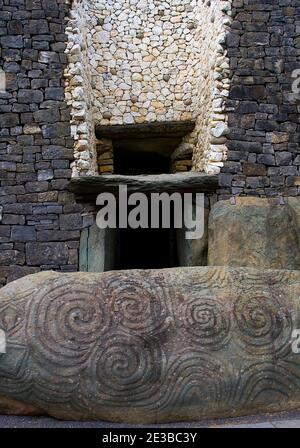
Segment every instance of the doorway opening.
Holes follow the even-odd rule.
[[[193,131],[195,123],[191,121],[180,121],[178,122],[157,122],[134,125],[122,125],[104,126],[96,125],[95,130],[97,139],[103,143],[97,147],[99,170],[100,174],[108,172],[119,175],[152,175],[167,174],[175,171],[171,169],[174,163],[171,156],[180,145],[184,136]],[[106,149],[109,141],[109,151]],[[102,142],[105,141],[106,145]]]
[[[114,165],[114,170],[115,174],[126,175],[138,175],[165,174],[170,172],[171,155],[176,148],[180,143],[180,139],[159,138],[147,139],[123,139],[113,141]]]
[[[178,266],[176,243],[176,234],[174,229],[119,229],[117,237],[117,242],[116,246],[117,252],[115,269],[119,270],[134,269],[158,269],[169,268]]]
[[[163,228],[162,223],[160,218],[159,228],[144,228],[133,229],[129,227],[125,229],[116,228],[115,247],[115,264],[114,269],[118,270],[133,269],[159,269],[175,267],[179,266],[177,251],[176,229],[174,227],[173,208],[171,204],[171,217],[170,228]],[[150,202],[148,211],[149,219],[149,224],[151,221]],[[128,209],[129,214],[133,207],[129,206]]]
[[[118,149],[114,148],[114,166],[116,174],[125,175],[138,175],[142,174],[146,175],[155,174],[161,174],[168,173],[170,164],[169,157],[160,154],[156,152],[138,152],[131,150],[122,149]]]

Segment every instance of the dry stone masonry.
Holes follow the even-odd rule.
[[[300,180],[299,123],[299,96],[292,93],[293,70],[300,68],[299,52],[300,7],[297,0],[163,1],[124,0],[115,2],[85,0],[0,0],[0,68],[6,72],[7,88],[0,96],[0,285],[29,273],[47,269],[78,271],[78,253],[81,230],[94,225],[95,206],[84,203],[67,190],[71,176],[98,175],[98,163],[102,174],[113,172],[114,158],[111,140],[98,141],[95,136],[95,124],[123,124],[192,119],[196,122],[195,130],[187,135],[172,156],[172,171],[187,169],[219,174],[219,187],[209,199],[211,203],[236,195],[247,196],[298,196]]]
[[[9,284],[0,289],[0,329],[6,331],[7,352],[0,355],[0,412],[46,414],[65,419],[104,419],[142,423],[183,420],[300,408],[300,359],[291,346],[293,331],[300,326],[299,292],[300,189],[300,95],[292,91],[293,73],[300,68],[300,0],[0,0],[0,69],[4,71],[7,85],[0,93],[0,285]],[[98,272],[116,268],[111,247],[123,235],[102,231],[95,225],[95,196],[109,187],[118,188],[121,181],[136,191],[198,191],[206,193],[204,235],[199,241],[184,241],[180,232],[168,236],[173,255],[177,252],[176,269]],[[140,134],[144,131],[142,146],[158,137],[172,142],[169,173],[136,176],[114,171],[118,158],[115,141],[104,129],[125,134]],[[144,237],[139,247],[147,257],[146,240],[161,255],[162,240]],[[190,170],[194,173],[172,173]]]
[[[193,152],[193,169],[217,174],[222,169],[220,194],[225,198],[228,193],[273,196],[280,190],[287,195],[296,195],[298,191],[298,108],[299,97],[292,95],[292,72],[299,67],[299,6],[295,0],[271,1],[248,0],[214,1],[171,1],[167,2],[127,0],[112,3],[79,0],[74,2],[68,28],[68,98],[73,118],[73,130],[75,138],[75,162],[73,168],[74,175],[88,175],[97,173],[97,167],[93,121],[105,124],[126,124],[156,121],[196,119],[196,130],[184,139],[179,150]]]
[[[229,1],[185,0],[121,0],[114,2],[103,0],[75,0],[72,4],[67,30],[68,38],[67,52],[69,64],[66,73],[68,102],[71,107],[73,134],[75,138],[75,152],[74,175],[89,175],[97,173],[93,127],[95,122],[105,125],[121,124],[125,125],[145,123],[156,121],[196,120],[196,131],[187,136],[182,144],[182,150],[190,149],[195,155],[194,166],[198,169],[213,173],[218,172],[226,153],[224,143],[227,130],[226,117],[223,112],[229,89],[229,64],[225,48],[225,32],[230,24],[231,6]]]
[[[70,162],[73,158],[73,140],[70,134],[70,115],[64,97],[63,69],[66,63],[65,46],[65,19],[68,9],[64,1],[48,0],[0,0],[0,38],[1,50],[0,67],[6,72],[7,86],[6,92],[0,92],[0,249],[0,285],[21,276],[49,268],[69,271],[78,270],[78,253],[80,230],[87,223],[88,217],[82,216],[83,206],[76,204],[72,194],[66,190],[71,175]]]
[[[299,44],[300,6],[297,0],[260,1],[256,0],[242,1],[234,0],[232,14],[233,21],[227,39],[227,50],[230,61],[231,85],[228,106],[228,122],[230,130],[227,157],[220,179],[222,189],[219,193],[224,197],[231,194],[240,195],[275,196],[279,193],[289,197],[299,195],[299,173],[300,159],[299,155],[300,129],[299,112],[300,98],[298,93],[292,91],[293,72],[300,68],[300,48]]]

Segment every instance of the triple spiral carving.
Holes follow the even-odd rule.
[[[93,344],[109,328],[109,316],[105,304],[101,296],[101,290],[100,285],[92,285],[98,292],[98,297],[92,297],[88,286],[77,281],[75,285],[68,283],[41,292],[33,304],[30,311],[30,318],[28,324],[28,331],[31,335],[35,335],[34,342],[35,356],[42,362],[47,360],[63,368],[72,368],[71,372],[74,374],[74,370],[81,368],[88,357]]]
[[[138,275],[135,276],[123,274],[118,275],[120,276],[115,276],[108,282],[107,291],[111,301],[111,308],[116,320],[124,330],[135,333],[144,334],[157,334],[164,330],[168,314],[165,297],[165,291],[156,284]]]
[[[234,314],[238,329],[239,342],[247,353],[256,355],[278,355],[289,347],[289,343],[292,331],[292,322],[290,313],[284,304],[280,304],[276,297],[264,294],[253,290],[252,292],[241,296],[235,303],[234,308]]]
[[[137,406],[150,406],[152,398],[158,390],[160,382],[162,378],[162,352],[159,344],[155,345],[151,341],[144,337],[116,332],[111,334],[106,340],[100,342],[95,348],[91,356],[88,372],[88,377],[92,378],[92,382],[96,387],[94,390],[96,400],[103,400],[113,406],[119,406],[133,404]]]
[[[210,350],[220,350],[227,344],[230,337],[231,321],[230,313],[222,302],[214,297],[200,297],[202,296],[185,301],[180,307],[178,313],[179,319],[181,315],[182,317],[185,329],[192,341],[199,347]]]
[[[212,268],[206,284],[202,270],[200,285],[193,283],[192,287],[164,274],[133,272],[108,273],[85,281],[79,277],[51,280],[21,302],[2,304],[0,316],[13,340],[16,356],[23,355],[12,371],[10,358],[0,358],[0,391],[26,402],[29,396],[32,403],[42,406],[45,402],[54,407],[66,406],[87,413],[108,407],[115,412],[128,407],[155,413],[159,412],[169,414],[174,409],[187,409],[194,404],[203,407],[246,406],[262,401],[270,388],[273,396],[289,399],[300,380],[300,367],[297,360],[290,361],[290,343],[293,326],[292,306],[277,285],[275,291],[268,285],[251,289],[252,285],[234,289],[228,286],[234,282],[226,271],[224,287],[212,288],[212,279],[222,277],[220,268]],[[15,318],[15,309],[19,310],[24,302],[24,317]],[[227,356],[232,354],[237,365],[228,361]]]

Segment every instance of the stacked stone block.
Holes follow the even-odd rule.
[[[102,140],[97,140],[96,144],[97,158],[98,172],[100,175],[103,174],[113,174],[114,170],[114,153],[113,144],[112,140],[108,139],[104,139]]]
[[[6,72],[7,87],[6,92],[0,92],[0,278],[0,285],[26,274],[46,269],[52,269],[64,271],[76,271],[78,267],[78,253],[80,229],[89,222],[88,210],[84,216],[82,205],[75,203],[73,196],[66,189],[71,175],[70,162],[73,158],[73,141],[70,135],[70,120],[69,111],[64,100],[63,72],[66,61],[65,51],[65,19],[68,8],[64,0],[0,0],[0,43],[1,47],[0,68]]]
[[[86,45],[88,41],[72,28],[65,34],[68,23],[78,22],[76,11],[70,12],[66,0],[0,0],[0,67],[6,74],[7,88],[0,96],[0,284],[39,270],[50,269],[65,271],[78,271],[78,250],[81,229],[94,223],[94,206],[77,203],[67,188],[72,168],[75,175],[97,174],[100,165],[100,172],[113,172],[113,155],[111,142],[96,142],[89,146],[89,137],[94,127],[89,96],[85,96],[78,73],[76,40],[80,37],[78,45]],[[300,186],[300,117],[300,95],[292,91],[293,73],[300,68],[300,6],[298,0],[237,0],[215,3],[200,0],[199,4],[208,15],[203,14],[202,28],[188,30],[201,36],[207,27],[217,30],[217,48],[208,45],[213,39],[197,40],[207,72],[202,74],[199,90],[196,133],[183,141],[171,161],[179,170],[190,168],[193,151],[193,169],[216,173],[221,166],[220,187],[213,201],[234,195],[277,196],[298,196]],[[87,71],[82,85],[89,85],[91,96],[95,87]],[[212,53],[219,56],[214,71],[209,65]],[[107,23],[94,25],[98,34]],[[206,100],[211,94],[212,108],[208,108]],[[198,63],[199,51],[195,51],[194,60]],[[82,14],[87,5],[81,0]],[[64,74],[67,75],[67,90],[64,84]],[[105,123],[114,122],[106,116]],[[212,114],[213,120],[204,125]],[[172,78],[162,81],[170,84]],[[64,50],[69,45],[67,56]],[[177,0],[175,6],[182,7]],[[72,110],[71,117],[68,102]]]
[[[224,198],[231,194],[238,195],[274,196],[281,194],[288,196],[295,196],[299,194],[300,176],[299,172],[300,160],[300,114],[300,95],[292,90],[294,71],[300,68],[300,47],[299,43],[300,23],[300,5],[298,0],[234,0],[232,12],[233,21],[227,39],[228,54],[230,59],[231,79],[231,87],[227,109],[230,132],[229,136],[227,158],[220,176],[220,197]]]

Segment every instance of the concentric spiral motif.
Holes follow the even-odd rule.
[[[94,341],[98,339],[108,329],[109,321],[105,303],[101,296],[101,285],[95,284],[86,284],[78,282],[74,284],[70,282],[57,286],[52,283],[51,288],[47,287],[42,291],[32,305],[30,318],[28,322],[27,332],[32,338],[34,346],[33,356],[42,363],[47,361],[61,369],[69,369],[68,374],[74,374],[78,368],[82,368],[84,362],[93,346]]]
[[[31,290],[22,297],[22,279],[1,290],[0,323],[7,332],[6,353],[0,354],[0,395],[33,405],[58,418],[75,419],[108,419],[113,421],[150,422],[183,420],[259,411],[280,410],[299,404],[300,399],[300,359],[292,350],[292,329],[297,327],[300,311],[298,300],[300,276],[298,272],[285,274],[279,284],[272,281],[277,275],[276,271],[266,272],[266,281],[264,285],[254,270],[224,268],[224,277],[219,268],[206,267],[175,270],[110,272],[101,274],[81,273],[72,274],[40,273],[30,278]],[[208,285],[217,278],[224,282],[220,288]],[[228,279],[233,283],[228,287],[224,286]]]
[[[111,300],[110,305],[113,312],[115,321],[126,331],[133,332],[137,334],[146,334],[150,335],[157,334],[166,328],[166,319],[168,315],[166,300],[166,291],[160,287],[158,282],[154,282],[135,273],[135,276],[124,273],[118,273],[118,275],[109,279],[107,289],[107,293]]]
[[[240,372],[239,377],[239,383],[237,384],[235,397],[234,406],[240,406],[244,409],[247,409],[247,406],[256,406],[260,404],[277,404],[282,400],[292,399],[294,394],[300,388],[299,376],[294,375],[290,367],[286,364],[279,361],[275,363],[269,362],[261,362],[252,364]]]
[[[189,347],[185,351],[180,353],[174,358],[169,360],[164,382],[161,387],[160,396],[159,412],[169,412],[176,411],[195,406],[199,406],[199,408],[221,408],[228,405],[228,401],[231,394],[231,382],[227,379],[232,377],[232,367],[207,354]]]
[[[25,394],[30,391],[32,384],[32,375],[30,369],[28,369],[27,364],[29,356],[29,351],[27,346],[22,344],[9,341],[6,347],[6,353],[0,353],[0,375],[1,379],[0,384],[0,394],[4,394],[8,393],[17,398],[20,394]]]
[[[292,318],[290,313],[284,303],[279,303],[275,296],[265,295],[261,292],[251,291],[250,293],[246,293],[235,302],[234,309],[234,314],[238,328],[239,338],[238,342],[247,353],[255,355],[265,355],[278,356],[284,351],[288,349],[292,331]]]
[[[214,267],[210,266],[208,267],[202,267],[201,271],[197,271],[196,277],[197,279],[197,285],[203,289],[213,288],[214,289],[221,289],[225,287],[230,287],[234,283],[234,279],[230,272],[225,271],[222,267]],[[193,274],[192,269],[191,271],[191,277]]]
[[[221,350],[228,342],[230,337],[231,321],[230,309],[227,309],[224,303],[223,303],[214,296],[210,297],[207,291],[207,295],[189,299],[185,299],[179,308],[178,313],[179,320],[182,320],[185,330],[193,342],[197,344],[197,347],[212,350]]]
[[[118,333],[111,333],[108,339],[99,342],[92,353],[89,365],[87,378],[91,380],[85,390],[90,394],[94,395],[94,399],[99,403],[104,403],[110,406],[120,406],[151,407],[151,404],[156,403],[155,396],[159,388],[162,375],[162,354],[159,342],[138,336],[126,334],[117,332]]]
[[[241,268],[236,270],[235,278],[239,278],[240,279],[239,283],[245,287],[249,288],[250,292],[253,288],[253,283],[257,288],[259,287],[263,288],[269,285],[272,287],[285,283],[288,284],[291,280],[292,271],[281,271],[277,270],[275,271],[271,270],[269,271],[263,270],[259,270],[252,268]]]

